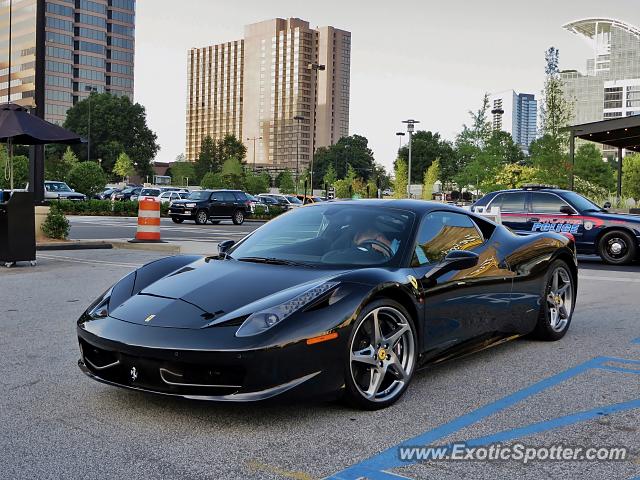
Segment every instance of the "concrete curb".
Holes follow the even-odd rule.
[[[72,250],[91,250],[112,249],[113,247],[112,242],[98,241],[73,241],[69,242],[53,242],[41,244],[36,244],[36,251],[49,251]]]
[[[130,243],[127,241],[111,241],[113,248],[120,249],[125,249],[142,250],[159,252],[172,253],[180,253],[181,249],[179,245],[168,244],[148,243]]]

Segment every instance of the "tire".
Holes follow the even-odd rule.
[[[235,211],[233,215],[232,220],[235,225],[241,225],[244,223],[244,219],[245,215],[243,211],[239,209]]]
[[[387,407],[396,402],[406,391],[416,369],[418,354],[418,344],[414,322],[403,306],[391,299],[379,299],[367,305],[358,316],[354,324],[345,353],[345,387],[344,398],[347,403],[359,409],[375,410]],[[377,335],[373,335],[376,317],[379,326]]]
[[[197,211],[195,218],[195,223],[198,225],[203,225],[207,223],[208,217],[207,211],[202,209]]]
[[[544,283],[544,289],[537,323],[533,333],[534,338],[547,341],[555,341],[563,338],[569,328],[574,310],[576,295],[575,280],[567,263],[561,260],[555,260],[550,266],[545,276]]]
[[[631,234],[622,230],[612,230],[603,234],[598,244],[598,253],[605,263],[615,265],[623,265],[631,263],[635,259],[636,253],[636,241]]]
[[[179,224],[183,223],[184,219],[179,217],[171,217],[173,222],[177,224]]]

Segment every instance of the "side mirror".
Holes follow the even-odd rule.
[[[611,203],[608,201],[604,203],[603,207],[606,211],[607,210],[611,208]]]
[[[474,252],[463,250],[453,250],[448,253],[443,260],[425,275],[425,279],[434,281],[441,276],[449,272],[456,270],[463,270],[474,267],[478,264],[479,259],[479,255]]]
[[[561,207],[560,205],[560,213],[570,215],[574,215],[575,213],[575,212],[570,206],[566,205],[562,205]]]
[[[223,241],[218,244],[218,251],[220,255],[222,255],[226,253],[235,243],[235,241],[231,240],[225,240],[227,241]]]

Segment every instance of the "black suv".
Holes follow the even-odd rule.
[[[169,213],[174,223],[182,223],[185,219],[194,220],[196,224],[201,225],[205,224],[210,220],[212,224],[218,224],[223,219],[231,219],[235,225],[241,225],[244,221],[246,216],[250,215],[251,211],[251,204],[249,199],[244,192],[236,190],[202,190],[192,192],[187,199],[173,201],[169,209]]]

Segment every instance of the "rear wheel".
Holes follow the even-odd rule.
[[[206,211],[204,210],[199,210],[196,215],[195,219],[195,223],[198,225],[202,225],[206,224],[208,219],[208,215]]]
[[[350,338],[345,373],[345,399],[355,407],[371,410],[387,407],[399,399],[405,392],[412,378],[416,366],[417,356],[417,343],[414,324],[406,310],[397,302],[387,299],[381,299],[370,304],[363,310],[356,321]]]
[[[602,259],[608,264],[621,265],[631,263],[635,257],[636,253],[636,243],[634,238],[627,232],[620,230],[614,230],[605,233],[601,238],[598,245],[598,252]]]
[[[575,281],[568,266],[563,260],[556,260],[551,265],[545,278],[545,287],[543,295],[537,324],[533,334],[537,338],[550,341],[558,340],[565,335],[571,322],[575,301]]]
[[[184,219],[179,217],[171,217],[173,222],[177,224],[179,224],[183,223]]]
[[[232,218],[234,224],[237,225],[242,225],[244,221],[244,212],[239,209],[234,212],[234,214]]]

